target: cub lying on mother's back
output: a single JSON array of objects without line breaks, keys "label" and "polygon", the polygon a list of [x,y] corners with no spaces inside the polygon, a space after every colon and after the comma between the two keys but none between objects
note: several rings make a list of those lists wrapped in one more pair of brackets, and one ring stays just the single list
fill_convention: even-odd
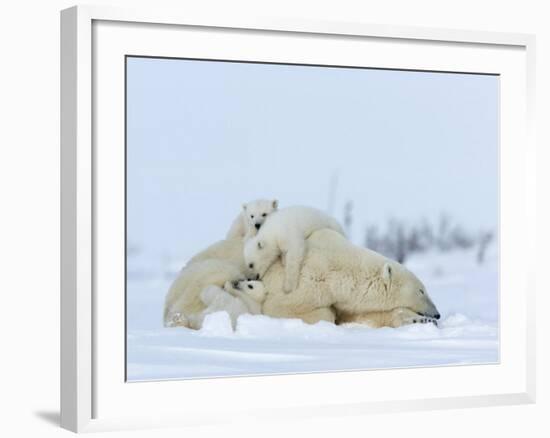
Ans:
[{"label": "cub lying on mother's back", "polygon": [[333,218],[318,209],[302,206],[295,206],[279,210],[268,216],[265,222],[256,236],[247,241],[244,248],[245,265],[261,279],[270,266],[281,256],[285,267],[284,291],[288,293],[298,286],[301,267],[305,253],[305,240],[315,231],[326,228],[331,229],[343,235],[346,235],[339,223]]}]

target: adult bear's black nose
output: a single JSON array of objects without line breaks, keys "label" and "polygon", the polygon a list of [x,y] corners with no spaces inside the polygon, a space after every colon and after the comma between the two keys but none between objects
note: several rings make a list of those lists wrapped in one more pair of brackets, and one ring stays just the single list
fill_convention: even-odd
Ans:
[{"label": "adult bear's black nose", "polygon": [[440,319],[440,314],[438,313],[434,315],[434,318],[438,320]]},{"label": "adult bear's black nose", "polygon": [[256,229],[259,230],[261,226],[261,224],[256,223],[255,226]]}]

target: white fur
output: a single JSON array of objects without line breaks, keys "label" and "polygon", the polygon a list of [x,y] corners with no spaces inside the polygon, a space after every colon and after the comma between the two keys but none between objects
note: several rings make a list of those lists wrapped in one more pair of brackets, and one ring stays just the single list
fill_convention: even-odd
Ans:
[{"label": "white fur", "polygon": [[284,288],[287,293],[293,290],[298,286],[301,267],[305,254],[305,240],[315,231],[326,228],[331,229],[343,235],[344,231],[337,221],[320,210],[303,206],[294,206],[277,211],[269,216],[256,236],[248,240],[244,249],[245,265],[254,273],[258,274],[261,279],[271,265],[281,256],[284,260],[285,270]]},{"label": "white fur", "polygon": [[437,321],[435,318],[427,316],[422,316],[415,312],[407,308],[400,307],[389,311],[370,312],[368,313],[349,315],[341,315],[338,319],[338,324],[353,323],[366,325],[372,328],[389,327],[395,328],[409,324],[423,324],[430,323],[438,326]]},{"label": "white fur", "polygon": [[[438,316],[438,312],[421,281],[411,272],[397,262],[392,261],[373,251],[353,245],[339,234],[331,230],[320,230],[313,233],[306,241],[306,254],[304,259],[298,288],[291,294],[285,294],[283,287],[285,271],[279,259],[267,271],[262,279],[267,295],[262,307],[262,313],[271,317],[300,318],[309,324],[322,320],[339,323],[355,322],[375,326],[397,326],[422,321],[423,317],[430,321]],[[183,269],[171,288],[166,301],[165,312],[170,309],[183,315],[193,314],[206,309],[200,298],[200,293],[206,285],[215,283],[221,286],[235,274],[242,275],[236,267],[243,264],[243,240],[227,240],[218,242],[195,256],[198,261]],[[177,324],[189,326],[184,318]]]},{"label": "white fur", "polygon": [[205,259],[188,264],[180,273],[171,286],[165,301],[164,314],[164,325],[168,327],[181,326],[199,330],[206,315],[219,311],[226,311],[229,315],[234,326],[239,315],[246,313],[255,314],[261,313],[262,305],[266,295],[263,283],[259,281],[248,281],[234,262],[217,259]]},{"label": "white fur", "polygon": [[256,235],[258,231],[269,215],[276,211],[278,207],[278,200],[270,200],[260,199],[243,204],[241,212],[234,221],[226,237],[228,239],[233,239],[238,238],[246,240]]},{"label": "white fur", "polygon": [[252,276],[244,264],[243,251],[243,242],[242,237],[217,241],[204,250],[200,252],[188,261],[187,266],[189,266],[195,263],[211,260],[217,260],[232,261],[238,270],[240,272],[251,278]]},{"label": "white fur", "polygon": [[[221,288],[228,282],[240,281],[246,279],[239,267],[236,263],[226,260],[214,258],[203,259],[192,262],[182,269],[177,277],[172,284],[165,299],[164,314],[164,322],[165,326],[170,326],[179,325],[193,328],[193,321],[188,318],[192,315],[199,315],[206,307],[199,294],[208,286],[217,286]],[[232,251],[226,251],[228,255]]]},{"label": "white fur", "polygon": [[227,282],[222,289],[218,286],[211,285],[202,290],[200,294],[201,301],[207,306],[204,310],[197,315],[191,315],[187,318],[193,320],[192,325],[196,328],[200,328],[206,315],[220,311],[224,311],[229,314],[234,330],[238,317],[243,314],[260,314],[262,304],[265,299],[265,291],[262,282],[258,281],[240,281],[237,285]]},{"label": "white fur", "polygon": [[262,279],[268,293],[263,309],[264,314],[280,317],[298,316],[307,322],[314,322],[321,319],[335,322],[348,321],[363,318],[365,314],[392,311],[398,308],[406,308],[419,315],[436,318],[438,312],[421,281],[402,265],[368,249],[355,246],[342,236],[331,230],[324,229],[315,232],[307,239],[307,248],[298,288],[291,294],[284,294],[284,267],[278,261],[273,264]]}]

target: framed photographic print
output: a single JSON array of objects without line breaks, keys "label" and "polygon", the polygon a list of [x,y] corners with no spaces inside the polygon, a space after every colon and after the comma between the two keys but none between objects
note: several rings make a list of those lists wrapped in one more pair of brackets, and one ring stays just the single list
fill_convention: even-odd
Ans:
[{"label": "framed photographic print", "polygon": [[233,17],[222,18],[79,6],[62,11],[62,389],[62,427],[77,431],[221,422],[252,415],[264,419],[317,415],[533,402],[534,398],[534,277],[530,256],[534,252],[535,154],[531,131],[534,39],[528,35]]}]

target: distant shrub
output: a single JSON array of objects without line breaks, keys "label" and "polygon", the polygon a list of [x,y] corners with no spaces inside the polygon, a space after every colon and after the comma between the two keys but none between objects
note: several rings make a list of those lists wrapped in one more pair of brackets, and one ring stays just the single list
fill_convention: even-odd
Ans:
[{"label": "distant shrub", "polygon": [[478,247],[476,258],[478,263],[483,264],[487,248],[494,238],[494,233],[487,231],[472,233],[467,231],[458,224],[453,224],[448,215],[441,215],[436,225],[424,219],[417,224],[407,225],[405,221],[394,218],[389,220],[384,230],[380,230],[376,225],[370,225],[366,227],[364,242],[365,246],[397,261],[403,264],[412,254],[425,252],[431,250],[437,250],[443,252],[459,249],[465,250]]}]

